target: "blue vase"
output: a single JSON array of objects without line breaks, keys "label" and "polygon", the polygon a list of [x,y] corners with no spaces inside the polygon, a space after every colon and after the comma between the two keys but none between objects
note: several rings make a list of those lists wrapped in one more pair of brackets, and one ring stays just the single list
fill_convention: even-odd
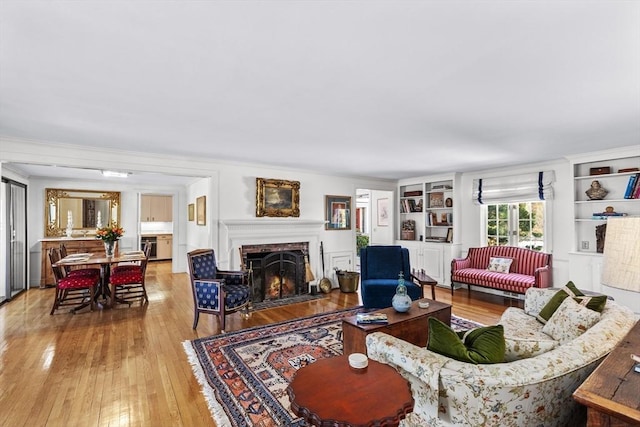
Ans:
[{"label": "blue vase", "polygon": [[398,312],[407,312],[411,307],[412,301],[410,297],[407,293],[407,290],[402,272],[400,272],[398,280],[398,285],[396,289],[396,292],[392,299],[392,305],[394,309]]}]

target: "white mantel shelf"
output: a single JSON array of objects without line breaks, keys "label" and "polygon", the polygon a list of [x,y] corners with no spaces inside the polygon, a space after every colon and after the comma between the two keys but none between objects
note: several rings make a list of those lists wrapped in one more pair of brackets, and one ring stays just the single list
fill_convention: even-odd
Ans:
[{"label": "white mantel shelf", "polygon": [[244,245],[250,245],[304,242],[309,242],[309,258],[314,263],[319,263],[319,235],[325,224],[324,220],[314,220],[283,218],[267,218],[263,219],[233,220],[220,220],[220,224],[224,225],[227,230],[227,245],[231,266],[241,265],[241,261],[238,257],[240,248]]},{"label": "white mantel shelf", "polygon": [[221,220],[220,222],[231,232],[243,231],[260,232],[272,233],[276,231],[298,230],[307,228],[316,230],[317,229],[324,226],[325,221],[321,220],[297,220],[285,218],[281,219],[275,218],[268,218],[270,219],[259,220],[255,219],[245,220]]}]

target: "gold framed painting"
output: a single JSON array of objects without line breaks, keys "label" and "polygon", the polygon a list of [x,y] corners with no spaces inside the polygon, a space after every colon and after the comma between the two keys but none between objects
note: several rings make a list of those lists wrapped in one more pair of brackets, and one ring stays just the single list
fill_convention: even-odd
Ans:
[{"label": "gold framed painting", "polygon": [[194,221],[195,217],[195,206],[192,202],[192,204],[188,204],[188,221]]},{"label": "gold framed painting", "polygon": [[256,178],[256,217],[300,217],[299,203],[300,195],[299,196],[300,185],[299,181],[291,181],[274,179]]},{"label": "gold framed painting", "polygon": [[351,230],[351,197],[347,196],[326,195],[325,198],[325,230]]},{"label": "gold framed painting", "polygon": [[196,199],[196,224],[199,225],[206,225],[206,196],[201,196]]}]

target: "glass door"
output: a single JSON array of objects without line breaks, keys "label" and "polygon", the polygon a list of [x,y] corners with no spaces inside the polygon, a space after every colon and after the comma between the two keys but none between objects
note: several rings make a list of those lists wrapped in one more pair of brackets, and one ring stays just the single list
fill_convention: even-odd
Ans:
[{"label": "glass door", "polygon": [[6,201],[5,222],[3,229],[5,234],[6,247],[4,252],[5,264],[4,284],[0,288],[0,302],[8,300],[27,288],[27,267],[26,212],[26,185],[4,178],[2,180],[2,191],[4,195],[3,199]]}]

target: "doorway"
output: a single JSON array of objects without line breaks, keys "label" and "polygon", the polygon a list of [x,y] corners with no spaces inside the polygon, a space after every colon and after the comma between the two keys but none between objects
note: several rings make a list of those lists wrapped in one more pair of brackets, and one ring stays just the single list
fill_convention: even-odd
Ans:
[{"label": "doorway", "polygon": [[394,192],[390,191],[363,189],[356,189],[356,208],[355,217],[356,239],[356,265],[359,272],[359,252],[362,247],[370,245],[390,245],[394,243]]},{"label": "doorway", "polygon": [[7,202],[3,213],[4,223],[2,228],[4,235],[2,241],[6,243],[2,251],[2,257],[4,261],[4,271],[2,283],[0,287],[0,303],[8,301],[27,288],[27,267],[27,224],[26,219],[27,215],[26,185],[2,177],[2,195],[1,199]]}]

